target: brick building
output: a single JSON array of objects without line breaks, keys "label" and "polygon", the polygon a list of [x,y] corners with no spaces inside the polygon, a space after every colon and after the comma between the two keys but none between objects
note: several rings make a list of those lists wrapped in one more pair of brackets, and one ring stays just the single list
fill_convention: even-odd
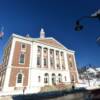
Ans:
[{"label": "brick building", "polygon": [[43,29],[41,29],[40,34],[40,38],[32,38],[28,36],[26,36],[26,37],[14,34],[10,37],[8,42],[4,51],[3,61],[3,65],[1,75],[2,78],[1,79],[0,85],[2,89],[2,91],[11,92],[9,93],[19,90],[23,90],[24,88],[27,93],[32,93],[39,92],[40,88],[46,85],[52,85],[61,83],[68,84],[72,82],[78,83],[78,73],[76,65],[75,54],[75,52],[71,50],[70,50],[64,46],[55,39],[51,37],[45,37],[45,33]]}]

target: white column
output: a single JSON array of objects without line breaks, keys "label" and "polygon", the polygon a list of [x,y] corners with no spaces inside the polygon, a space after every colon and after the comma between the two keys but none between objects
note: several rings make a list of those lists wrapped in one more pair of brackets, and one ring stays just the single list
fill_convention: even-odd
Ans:
[{"label": "white column", "polygon": [[54,50],[54,65],[55,69],[57,69],[56,60],[56,50]]},{"label": "white column", "polygon": [[33,65],[33,54],[34,56],[33,51],[33,47],[34,47],[33,43],[31,43],[30,50],[30,60],[29,69],[28,82],[28,87],[30,90],[31,84],[31,72]]},{"label": "white column", "polygon": [[59,50],[59,60],[60,66],[60,70],[62,70],[62,65],[61,56],[61,52]]},{"label": "white column", "polygon": [[44,60],[43,57],[44,59],[43,54],[44,54],[43,50],[44,48],[42,46],[42,50],[41,59],[41,68],[44,68]]},{"label": "white column", "polygon": [[49,76],[49,85],[52,85],[52,73],[50,73]]},{"label": "white column", "polygon": [[75,54],[73,54],[73,56],[75,67],[77,76],[78,82],[79,80],[79,76],[77,68],[77,66],[75,58]]},{"label": "white column", "polygon": [[70,72],[68,64],[67,52],[64,52],[64,56],[65,66],[66,74],[67,82],[70,82],[71,81]]},{"label": "white column", "polygon": [[31,61],[32,59],[32,68],[37,68],[37,57],[38,47],[39,46],[34,43],[33,44],[33,46],[32,51],[33,49],[32,53],[33,53],[32,57]]}]

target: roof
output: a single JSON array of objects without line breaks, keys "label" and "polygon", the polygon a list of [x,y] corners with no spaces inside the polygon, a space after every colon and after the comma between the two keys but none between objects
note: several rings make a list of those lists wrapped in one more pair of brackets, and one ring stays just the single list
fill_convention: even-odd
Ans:
[{"label": "roof", "polygon": [[45,38],[43,39],[39,39],[35,40],[38,42],[42,42],[41,43],[55,47],[63,49],[68,49],[63,46],[63,45],[53,38]]},{"label": "roof", "polygon": [[96,70],[92,68],[88,68],[87,71],[91,73],[96,73]]},{"label": "roof", "polygon": [[100,67],[99,67],[97,68],[95,69],[100,72]]},{"label": "roof", "polygon": [[12,36],[19,38],[24,39],[28,41],[38,42],[44,44],[58,48],[66,50],[74,53],[75,51],[68,49],[55,39],[51,37],[45,38],[36,38],[26,37],[14,34]]}]

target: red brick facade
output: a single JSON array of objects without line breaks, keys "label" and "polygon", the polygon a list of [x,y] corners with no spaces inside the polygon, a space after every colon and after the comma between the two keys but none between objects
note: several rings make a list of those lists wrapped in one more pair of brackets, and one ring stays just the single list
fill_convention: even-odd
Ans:
[{"label": "red brick facade", "polygon": [[12,66],[23,67],[29,67],[30,57],[30,45],[28,44],[24,44],[26,45],[26,49],[24,53],[25,55],[25,64],[19,64],[19,58],[21,51],[22,53],[21,48],[21,42],[16,41],[15,46],[13,57],[13,59]]},{"label": "red brick facade", "polygon": [[[74,81],[77,82],[78,82],[77,75],[77,71],[75,66],[74,57],[73,55],[69,54],[67,54],[68,64],[69,69],[70,73],[71,80],[73,80],[74,77]],[[72,66],[70,64],[71,62]]]},{"label": "red brick facade", "polygon": [[[21,42],[16,41],[14,51],[13,57],[12,66],[10,77],[9,84],[10,87],[15,86],[16,86],[16,81],[17,77],[16,77],[19,72],[21,71],[22,72],[24,76],[23,81],[23,86],[27,86],[28,85],[28,81],[29,69],[30,55],[30,45],[29,44],[25,44],[26,48],[24,52],[22,51],[21,50]],[[24,64],[20,64],[19,61],[19,57],[21,52],[23,52],[25,55],[25,63]]]},{"label": "red brick facade", "polygon": [[28,84],[28,77],[29,71],[26,67],[25,69],[23,68],[12,68],[10,77],[9,86],[11,87],[16,86],[16,82],[17,74],[21,71],[22,72],[24,76],[23,81],[23,86],[27,86]]}]

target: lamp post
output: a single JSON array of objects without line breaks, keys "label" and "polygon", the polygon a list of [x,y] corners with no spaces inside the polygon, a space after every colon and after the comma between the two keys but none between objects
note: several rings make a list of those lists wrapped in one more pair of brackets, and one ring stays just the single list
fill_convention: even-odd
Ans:
[{"label": "lamp post", "polygon": [[75,24],[75,31],[81,31],[84,27],[80,22],[83,20],[88,18],[89,19],[99,19],[100,21],[100,9],[97,10],[97,11],[89,16],[83,16],[78,19]]},{"label": "lamp post", "polygon": [[[96,19],[100,20],[100,9],[98,9],[98,10],[89,16],[83,16],[78,19],[75,24],[75,31],[81,31],[84,27],[80,22],[85,19]],[[96,41],[99,46],[100,44],[100,36],[98,37],[97,37]]]}]

